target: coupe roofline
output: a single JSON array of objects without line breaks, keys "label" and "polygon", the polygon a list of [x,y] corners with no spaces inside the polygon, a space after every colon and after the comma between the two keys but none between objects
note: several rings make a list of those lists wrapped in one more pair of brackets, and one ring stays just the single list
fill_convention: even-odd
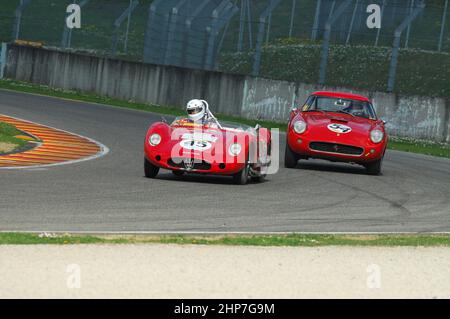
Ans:
[{"label": "coupe roofline", "polygon": [[368,102],[370,102],[369,98],[365,97],[366,96],[350,93],[342,92],[322,91],[317,91],[311,94],[311,95],[315,96],[332,97],[337,98],[350,99]]}]

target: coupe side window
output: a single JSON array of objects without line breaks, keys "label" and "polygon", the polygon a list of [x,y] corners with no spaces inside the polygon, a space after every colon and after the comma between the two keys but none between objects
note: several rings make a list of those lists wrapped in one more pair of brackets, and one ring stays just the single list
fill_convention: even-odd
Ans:
[{"label": "coupe side window", "polygon": [[307,111],[309,109],[314,109],[313,105],[314,103],[315,98],[314,96],[310,96],[305,103],[302,108],[302,111]]}]

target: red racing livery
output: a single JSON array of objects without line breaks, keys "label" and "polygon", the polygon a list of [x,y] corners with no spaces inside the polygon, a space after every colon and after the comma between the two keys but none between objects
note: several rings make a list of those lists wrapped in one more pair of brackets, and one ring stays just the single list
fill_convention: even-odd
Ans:
[{"label": "red racing livery", "polygon": [[236,184],[246,184],[249,179],[260,181],[264,179],[266,170],[270,163],[270,150],[271,138],[270,131],[257,125],[255,128],[240,124],[223,122],[216,125],[194,123],[187,118],[180,117],[170,124],[163,122],[157,122],[150,126],[146,135],[144,148],[145,154],[145,177],[155,178],[160,168],[171,170],[175,175],[180,176],[186,173],[194,173],[232,176]]},{"label": "red racing livery", "polygon": [[285,154],[285,166],[289,168],[295,167],[300,159],[318,158],[332,161],[353,163],[365,166],[369,174],[376,175],[380,174],[388,139],[383,121],[377,118],[372,104],[368,98],[363,96],[348,93],[321,91],[311,94],[301,109],[293,109],[290,115],[287,133],[287,142]]}]

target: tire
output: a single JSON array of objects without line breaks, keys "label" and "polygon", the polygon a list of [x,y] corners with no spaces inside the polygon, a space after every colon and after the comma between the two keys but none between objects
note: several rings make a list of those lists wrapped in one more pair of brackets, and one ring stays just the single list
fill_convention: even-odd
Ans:
[{"label": "tire", "polygon": [[383,158],[381,158],[381,159],[375,162],[370,163],[366,165],[365,166],[368,174],[371,175],[380,175],[381,173],[382,164]]},{"label": "tire", "polygon": [[264,181],[266,178],[266,174],[263,174],[263,175],[251,177],[251,180],[254,182],[259,183],[264,182]]},{"label": "tire", "polygon": [[245,166],[240,172],[239,172],[233,175],[233,180],[235,184],[239,185],[243,185],[247,184],[249,177],[249,166],[247,162]]},{"label": "tire", "polygon": [[149,161],[145,158],[144,161],[144,167],[145,177],[150,178],[155,178],[159,172],[160,168],[154,165]]},{"label": "tire", "polygon": [[183,171],[178,170],[174,170],[172,171],[173,175],[174,175],[178,177],[180,177],[184,175],[186,173]]},{"label": "tire", "polygon": [[295,168],[297,165],[298,160],[298,156],[292,151],[287,143],[286,144],[285,153],[284,166],[287,168]]}]

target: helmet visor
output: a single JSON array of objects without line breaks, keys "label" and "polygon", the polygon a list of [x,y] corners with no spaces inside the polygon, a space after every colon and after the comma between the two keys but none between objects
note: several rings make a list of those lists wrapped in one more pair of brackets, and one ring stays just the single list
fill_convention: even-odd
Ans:
[{"label": "helmet visor", "polygon": [[187,111],[189,115],[193,115],[197,114],[203,110],[203,108],[201,107],[194,107],[196,108],[191,108],[187,110]]}]

